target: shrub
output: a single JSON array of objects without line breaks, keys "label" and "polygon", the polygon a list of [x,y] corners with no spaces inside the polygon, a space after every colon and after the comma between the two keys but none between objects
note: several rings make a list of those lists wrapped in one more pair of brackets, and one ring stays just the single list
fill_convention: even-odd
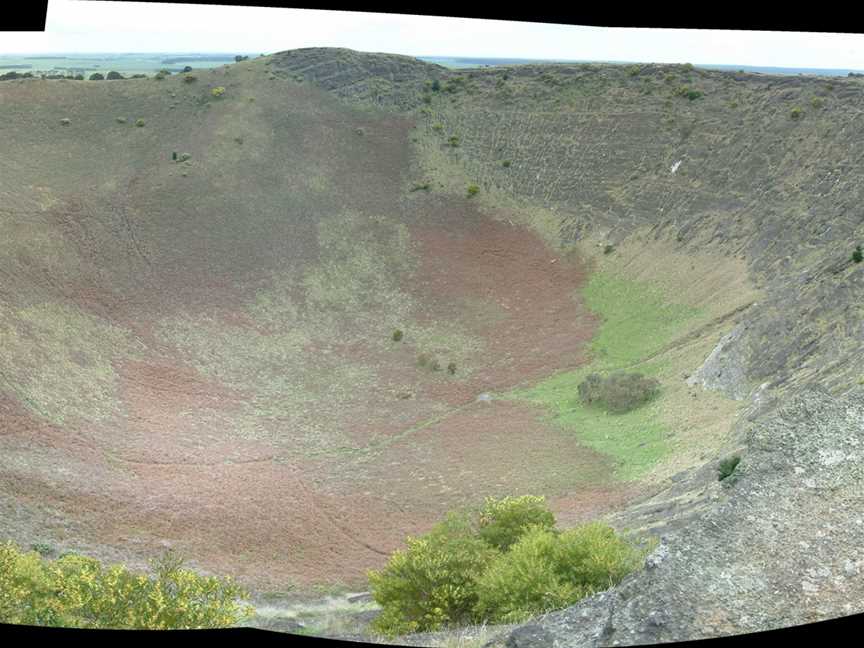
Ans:
[{"label": "shrub", "polygon": [[615,248],[616,247],[612,244],[606,244],[603,251],[604,255],[608,255],[614,252]]},{"label": "shrub", "polygon": [[51,545],[44,543],[35,543],[30,546],[31,550],[37,552],[40,556],[45,557],[49,556],[54,553],[54,549]]},{"label": "shrub", "polygon": [[105,76],[100,73],[94,73],[89,76],[89,80],[94,80],[92,81],[99,80],[104,80]]},{"label": "shrub", "polygon": [[428,365],[431,359],[429,355],[421,352],[417,359],[417,365],[420,367],[424,367]]},{"label": "shrub", "polygon": [[818,109],[822,108],[824,104],[824,100],[822,98],[818,97],[813,97],[811,100],[811,105],[814,109]]},{"label": "shrub", "polygon": [[372,623],[373,630],[391,637],[401,634],[436,630],[451,624],[467,623],[472,621],[477,600],[475,582],[495,557],[497,552],[476,535],[468,517],[451,514],[445,520],[434,527],[427,535],[417,538],[408,538],[407,549],[394,552],[384,570],[369,572],[370,589],[375,600],[382,608],[382,612]]},{"label": "shrub", "polygon": [[554,529],[554,518],[541,497],[526,496],[487,500],[477,515],[451,513],[426,536],[408,539],[408,549],[394,553],[385,569],[369,574],[373,597],[383,608],[372,629],[391,637],[401,634],[437,630],[450,624],[519,622],[529,616],[569,605],[583,597],[616,584],[628,573],[637,568],[645,554],[616,536],[610,527],[594,522],[562,533]]},{"label": "shrub", "polygon": [[439,123],[437,123],[432,125],[432,129],[437,132],[439,132],[443,130],[443,125]]},{"label": "shrub", "polygon": [[564,607],[582,598],[587,592],[576,583],[564,582],[557,572],[553,557],[558,542],[556,534],[540,527],[532,527],[508,553],[499,555],[478,579],[476,589],[477,603],[474,614],[489,623],[519,623],[536,614]]},{"label": "shrub", "polygon": [[478,194],[479,190],[479,186],[475,185],[469,185],[467,188],[467,195],[468,197],[472,197]]},{"label": "shrub", "polygon": [[803,114],[803,110],[799,107],[794,107],[790,112],[790,118],[794,120],[796,120],[800,119]]},{"label": "shrub", "polygon": [[211,95],[214,97],[219,97],[223,96],[225,92],[225,88],[221,86],[219,86],[211,89]]},{"label": "shrub", "polygon": [[71,119],[67,118],[62,118],[60,121],[61,125],[67,126],[70,125],[71,121]]},{"label": "shrub", "polygon": [[740,456],[734,455],[735,456],[728,457],[720,461],[718,468],[718,481],[722,481],[732,475],[740,462]]},{"label": "shrub", "polygon": [[397,329],[393,331],[392,335],[392,339],[394,342],[398,342],[402,340],[403,338],[403,331]]},{"label": "shrub", "polygon": [[861,263],[864,258],[864,252],[861,245],[857,245],[855,249],[852,254],[852,258],[853,262],[857,263]]},{"label": "shrub", "polygon": [[477,599],[476,616],[490,623],[517,623],[542,613],[568,606],[587,596],[615,585],[626,575],[639,567],[643,553],[616,536],[613,528],[597,523],[591,523],[561,533],[541,526],[531,526],[508,552],[499,555],[477,581]]},{"label": "shrub", "polygon": [[127,123],[127,119],[124,117],[116,117],[116,122],[122,124],[123,124]]},{"label": "shrub", "polygon": [[454,135],[455,136],[450,136],[448,139],[448,144],[452,147],[458,147],[460,144],[460,139],[459,137]]},{"label": "shrub", "polygon": [[188,83],[192,83],[196,81],[197,77],[194,75],[190,74],[186,74],[184,77],[184,82]]},{"label": "shrub", "polygon": [[186,67],[185,65],[182,71],[183,73],[187,73],[191,72],[193,68],[192,67],[187,65]]},{"label": "shrub", "polygon": [[146,123],[144,119],[142,118],[138,118],[135,123],[136,128],[137,127],[144,127]]},{"label": "shrub", "polygon": [[251,615],[253,609],[237,601],[248,598],[248,594],[231,580],[200,576],[182,568],[182,560],[168,553],[153,564],[155,576],[129,573],[124,566],[117,565],[106,568],[97,560],[73,554],[65,554],[56,560],[44,560],[37,552],[22,553],[13,543],[0,543],[0,622],[22,624],[90,628],[166,629],[175,628],[211,628],[232,626]]},{"label": "shrub", "polygon": [[428,365],[430,370],[434,372],[435,371],[439,371],[441,368],[440,362],[436,359],[433,358]]},{"label": "shrub", "polygon": [[431,83],[430,87],[433,92],[439,92],[441,88],[441,86],[439,80],[435,79]]},{"label": "shrub", "polygon": [[509,168],[511,165],[511,161],[509,160],[506,160],[502,161],[502,167],[507,168]]},{"label": "shrub", "polygon": [[420,183],[416,184],[411,188],[411,192],[419,191],[421,190],[425,191],[429,191],[431,187],[431,183],[426,182],[424,183]]},{"label": "shrub", "polygon": [[452,363],[449,363],[447,369],[449,374],[451,375],[455,375],[457,368],[456,364],[454,362],[450,362]]},{"label": "shrub", "polygon": [[659,381],[652,378],[647,378],[637,373],[632,374],[616,373],[604,378],[597,374],[590,374],[577,388],[579,397],[582,402],[589,405],[596,404],[612,413],[624,413],[630,411],[654,398],[659,392]]},{"label": "shrub", "polygon": [[506,497],[499,500],[487,498],[479,515],[479,536],[491,546],[503,551],[509,549],[531,526],[538,526],[545,529],[551,529],[555,523],[554,515],[548,508],[544,497],[530,496]]},{"label": "shrub", "polygon": [[121,80],[125,78],[118,72],[114,71],[109,71],[106,77],[107,80]]}]

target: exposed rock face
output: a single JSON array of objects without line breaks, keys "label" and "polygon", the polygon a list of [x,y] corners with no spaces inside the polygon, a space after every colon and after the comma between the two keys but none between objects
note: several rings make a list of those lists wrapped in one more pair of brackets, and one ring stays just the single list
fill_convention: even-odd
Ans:
[{"label": "exposed rock face", "polygon": [[689,385],[722,392],[731,398],[738,400],[746,398],[750,391],[745,372],[745,357],[736,344],[746,329],[745,325],[740,324],[728,334],[724,336],[702,365],[687,381]]},{"label": "exposed rock face", "polygon": [[552,634],[555,647],[626,645],[687,640],[790,626],[864,611],[864,551],[864,390],[839,398],[817,390],[806,390],[747,432],[748,447],[736,475],[717,485],[715,498],[702,514],[679,529],[670,530],[646,561],[646,570],[633,574],[613,590],[596,595],[573,607],[531,622]]}]

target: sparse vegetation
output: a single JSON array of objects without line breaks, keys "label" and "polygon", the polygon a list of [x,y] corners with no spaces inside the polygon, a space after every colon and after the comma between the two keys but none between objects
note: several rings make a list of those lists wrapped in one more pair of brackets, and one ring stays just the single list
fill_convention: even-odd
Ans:
[{"label": "sparse vegetation", "polygon": [[824,104],[824,100],[820,97],[813,97],[810,102],[812,107],[817,110],[822,108]]},{"label": "sparse vegetation", "polygon": [[31,550],[36,552],[43,557],[47,557],[54,553],[54,549],[51,545],[44,543],[35,543],[30,546]]},{"label": "sparse vegetation", "polygon": [[722,481],[732,476],[740,462],[741,458],[737,455],[733,455],[720,461],[718,468],[718,481]]},{"label": "sparse vegetation", "polygon": [[374,630],[390,637],[412,632],[433,631],[458,624],[515,622],[546,611],[570,605],[589,594],[609,588],[639,566],[644,553],[618,538],[610,527],[595,522],[562,532],[554,528],[555,520],[543,497],[526,496],[497,499],[489,498],[479,512],[451,513],[425,536],[407,539],[407,548],[393,553],[386,568],[369,574],[373,597],[384,608],[373,624]]},{"label": "sparse vegetation", "polygon": [[588,375],[578,387],[579,400],[588,405],[596,404],[609,412],[618,414],[630,411],[646,403],[659,394],[659,381],[653,378],[647,378],[639,374],[613,373],[605,378],[595,373]]},{"label": "sparse vegetation", "polygon": [[242,602],[249,595],[229,578],[204,577],[182,568],[182,559],[169,553],[152,563],[154,575],[134,574],[119,564],[105,568],[98,560],[68,553],[55,560],[46,560],[43,545],[34,545],[34,551],[25,553],[11,542],[0,543],[0,623],[84,628],[168,629],[229,627],[251,616],[252,608]]}]

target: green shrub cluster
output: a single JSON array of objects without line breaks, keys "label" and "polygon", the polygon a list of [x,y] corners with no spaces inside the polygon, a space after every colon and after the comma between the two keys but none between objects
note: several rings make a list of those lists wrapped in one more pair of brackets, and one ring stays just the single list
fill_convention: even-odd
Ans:
[{"label": "green shrub cluster", "polygon": [[230,627],[251,616],[253,608],[241,602],[249,595],[230,579],[204,577],[182,568],[182,561],[170,553],[153,563],[154,575],[133,574],[120,564],[105,568],[98,560],[74,554],[65,554],[55,560],[46,560],[38,551],[24,552],[11,542],[0,543],[0,623],[87,628],[164,629]]},{"label": "green shrub cluster", "polygon": [[639,566],[644,553],[617,537],[610,527],[597,523],[587,524],[564,532],[554,529],[555,520],[542,497],[526,496],[487,500],[482,509],[473,513],[451,513],[425,536],[408,539],[406,549],[395,552],[384,570],[369,572],[371,591],[383,610],[373,623],[374,630],[390,637],[416,632],[434,631],[453,625],[518,622],[537,614],[571,605],[583,597],[610,587]]},{"label": "green shrub cluster", "polygon": [[722,481],[730,477],[734,474],[741,459],[739,455],[733,455],[720,461],[718,468],[718,481]]},{"label": "green shrub cluster", "polygon": [[656,379],[645,377],[637,373],[630,374],[620,373],[614,373],[604,378],[598,374],[594,373],[588,375],[583,382],[578,385],[577,389],[580,400],[584,403],[590,405],[595,404],[612,413],[624,413],[632,410],[648,402],[658,395],[660,384]]}]

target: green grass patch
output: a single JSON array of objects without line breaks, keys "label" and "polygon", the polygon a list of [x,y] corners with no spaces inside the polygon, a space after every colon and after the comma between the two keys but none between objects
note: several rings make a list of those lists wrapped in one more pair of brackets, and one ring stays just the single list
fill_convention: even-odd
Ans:
[{"label": "green grass patch", "polygon": [[588,374],[618,371],[640,362],[639,372],[648,377],[663,374],[664,364],[660,359],[646,361],[700,319],[701,310],[670,302],[658,287],[649,283],[632,281],[604,272],[598,272],[588,282],[583,291],[586,306],[603,319],[599,331],[590,344],[593,360],[588,365],[552,376],[531,387],[518,389],[504,395],[508,398],[528,401],[546,408],[552,421],[568,432],[575,433],[586,446],[612,457],[619,465],[613,477],[625,480],[637,478],[649,471],[671,448],[667,440],[669,431],[659,418],[666,397],[662,384],[658,398],[646,405],[624,414],[610,414],[582,403],[578,397],[578,386]]}]

